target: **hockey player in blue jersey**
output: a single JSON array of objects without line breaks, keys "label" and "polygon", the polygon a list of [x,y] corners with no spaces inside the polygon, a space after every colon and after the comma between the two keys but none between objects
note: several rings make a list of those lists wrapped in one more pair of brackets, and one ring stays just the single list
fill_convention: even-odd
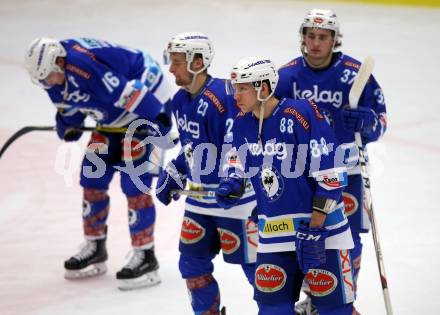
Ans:
[{"label": "hockey player in blue jersey", "polygon": [[[364,145],[378,140],[385,133],[387,124],[385,103],[382,91],[374,77],[370,78],[359,101],[358,109],[350,109],[348,105],[348,96],[355,76],[360,66],[360,62],[337,50],[342,45],[338,19],[331,10],[313,9],[306,16],[300,28],[301,48],[302,56],[295,58],[280,69],[279,74],[280,78],[275,94],[276,98],[288,97],[296,99],[307,98],[315,102],[335,132],[338,141],[345,144],[352,149],[353,154],[350,159],[357,161],[358,159],[354,133],[360,131]],[[346,215],[348,216],[355,246],[351,252],[354,266],[355,285],[360,268],[362,248],[360,233],[366,233],[369,229],[368,209],[364,209],[364,201],[363,186],[359,165],[348,170],[348,185],[343,193]],[[303,304],[297,306],[298,311],[307,304],[308,299]]]},{"label": "hockey player in blue jersey", "polygon": [[[186,186],[191,190],[213,192],[218,186],[222,152],[227,151],[228,141],[231,137],[233,118],[239,112],[232,97],[226,93],[224,80],[211,77],[207,70],[211,63],[214,55],[212,43],[206,35],[196,32],[177,34],[170,41],[165,54],[170,63],[170,72],[174,75],[176,84],[181,87],[170,103],[170,107],[176,118],[182,149],[180,153],[166,168],[159,177],[156,189],[156,197],[166,205],[180,196],[174,190],[182,189]],[[217,204],[214,197],[201,197],[187,196],[179,246],[180,255],[179,268],[182,276],[186,281],[194,314],[220,314],[220,293],[218,284],[213,275],[214,266],[212,261],[221,249],[225,263],[241,264],[249,282],[253,282],[257,240],[256,235],[256,224],[247,219],[256,203],[253,188],[249,184],[236,197],[243,196],[231,210],[225,210]]]},{"label": "hockey player in blue jersey", "polygon": [[254,297],[258,304],[260,315],[294,315],[294,302],[298,300],[303,279],[308,283],[313,293],[312,299],[317,306],[321,315],[351,315],[354,296],[349,249],[354,247],[342,200],[342,192],[347,176],[343,159],[345,150],[339,146],[333,132],[313,101],[284,98],[278,100],[273,95],[278,79],[277,69],[269,59],[260,57],[250,57],[240,60],[232,70],[231,81],[234,87],[234,96],[241,111],[234,122],[233,133],[233,148],[229,154],[229,176],[221,180],[216,193],[217,203],[226,207],[233,205],[235,200],[234,196],[242,190],[248,180],[252,182],[257,198],[258,233],[259,237],[255,277]]},{"label": "hockey player in blue jersey", "polygon": [[[139,122],[137,132],[130,138],[124,138],[124,133],[93,132],[81,168],[80,184],[83,188],[83,209],[82,220],[86,243],[78,254],[65,261],[66,279],[76,279],[105,273],[107,256],[106,244],[107,228],[106,223],[109,211],[110,199],[108,194],[109,184],[118,167],[123,167],[128,160],[134,168],[147,161],[152,150],[152,145],[137,146],[145,137],[140,136],[141,131],[150,135],[166,134],[170,128],[170,120],[163,112],[163,104],[169,100],[172,94],[170,86],[164,79],[158,63],[147,54],[104,41],[87,38],[78,38],[59,41],[51,38],[37,38],[30,44],[25,57],[25,64],[33,82],[43,87],[58,110],[55,116],[57,135],[65,141],[77,141],[83,133],[77,129],[83,126],[86,117],[91,117],[98,125],[109,129],[128,126],[140,116],[149,120],[144,123]],[[134,181],[130,173],[121,172],[121,187],[127,198],[128,205],[129,227],[133,252],[131,259],[116,275],[120,289],[129,289],[156,284],[160,281],[157,272],[159,266],[154,253],[154,238],[155,208],[152,197],[144,192],[150,187],[153,175],[146,171],[138,177],[139,183]]]}]

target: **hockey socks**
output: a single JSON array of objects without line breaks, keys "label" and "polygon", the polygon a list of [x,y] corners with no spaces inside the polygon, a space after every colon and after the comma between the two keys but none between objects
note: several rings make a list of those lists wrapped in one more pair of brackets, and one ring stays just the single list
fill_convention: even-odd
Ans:
[{"label": "hockey socks", "polygon": [[186,279],[186,283],[190,294],[191,302],[192,307],[195,315],[219,315],[220,298],[220,294],[218,284],[217,282],[211,274],[204,275]]}]

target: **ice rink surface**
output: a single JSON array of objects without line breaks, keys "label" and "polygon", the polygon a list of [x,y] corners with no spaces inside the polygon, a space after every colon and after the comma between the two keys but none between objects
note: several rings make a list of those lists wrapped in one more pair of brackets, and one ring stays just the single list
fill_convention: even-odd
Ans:
[{"label": "ice rink surface", "polygon": [[[380,143],[370,146],[373,197],[376,217],[381,238],[394,314],[439,314],[440,302],[437,295],[440,287],[440,213],[438,203],[440,170],[440,105],[438,99],[440,62],[439,51],[440,10],[420,8],[290,1],[164,1],[98,1],[4,1],[0,2],[0,143],[4,143],[13,132],[26,125],[52,125],[55,111],[44,92],[31,83],[22,65],[24,52],[30,40],[41,35],[62,38],[85,36],[95,37],[146,50],[160,60],[168,40],[173,34],[185,31],[202,31],[210,36],[217,51],[210,73],[224,78],[238,59],[250,55],[268,55],[280,66],[299,54],[298,28],[306,11],[314,7],[333,8],[339,17],[343,36],[343,51],[361,60],[368,55],[375,56],[376,63],[375,75],[384,90],[388,110],[389,130]],[[112,183],[108,247],[110,258],[108,262],[109,273],[99,278],[75,282],[63,280],[63,261],[76,252],[82,240],[81,215],[81,191],[78,184],[79,155],[87,140],[85,135],[79,144],[65,145],[53,133],[35,132],[21,138],[11,146],[0,161],[0,315],[42,315],[191,314],[185,283],[181,280],[177,267],[178,255],[177,246],[183,207],[183,200],[167,208],[157,204],[156,246],[161,268],[162,283],[156,287],[129,292],[118,291],[114,275],[125,263],[129,248],[126,202],[119,188],[118,177]],[[220,284],[223,304],[227,306],[228,314],[256,315],[257,309],[252,299],[252,291],[239,267],[225,264],[217,258],[215,276]],[[356,306],[362,314],[385,314],[372,240],[370,234],[363,238],[364,246],[363,263],[359,281],[359,296]]]}]

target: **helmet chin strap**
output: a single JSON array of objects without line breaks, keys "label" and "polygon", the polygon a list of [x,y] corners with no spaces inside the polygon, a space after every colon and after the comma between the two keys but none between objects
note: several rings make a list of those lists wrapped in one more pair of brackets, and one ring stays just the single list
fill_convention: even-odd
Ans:
[{"label": "helmet chin strap", "polygon": [[204,67],[197,71],[191,70],[191,66],[192,60],[190,63],[189,61],[187,68],[188,72],[192,74],[192,79],[190,84],[183,87],[185,90],[191,94],[193,94],[198,91],[194,91],[194,88],[196,81],[197,76],[207,68],[205,67]]},{"label": "helmet chin strap", "polygon": [[264,98],[261,97],[261,89],[262,85],[261,83],[260,88],[257,89],[257,98],[260,102],[259,107],[260,105],[259,121],[258,138],[258,142],[262,144],[261,134],[262,132],[262,128],[264,117],[265,107],[265,103],[270,99],[271,95],[271,94]]},{"label": "helmet chin strap", "polygon": [[193,91],[194,89],[195,84],[196,80],[196,78],[199,73],[192,73],[192,76],[191,83],[187,85],[183,86],[184,89],[191,94],[192,94],[196,91]]}]

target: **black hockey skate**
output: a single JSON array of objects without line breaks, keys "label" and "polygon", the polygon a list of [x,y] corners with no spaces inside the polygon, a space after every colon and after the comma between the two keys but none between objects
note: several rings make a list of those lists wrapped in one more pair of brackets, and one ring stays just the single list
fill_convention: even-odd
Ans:
[{"label": "black hockey skate", "polygon": [[118,288],[121,290],[130,290],[139,288],[152,286],[161,282],[157,271],[159,267],[159,265],[154,253],[154,249],[149,249],[145,250],[139,249],[134,249],[133,254],[130,260],[116,275],[119,283]]},{"label": "black hockey skate", "polygon": [[87,240],[85,244],[81,249],[79,253],[69,259],[65,261],[64,266],[66,270],[65,278],[71,280],[78,279],[100,275],[106,273],[107,269],[105,262],[107,260],[108,256],[106,248],[106,239],[102,239],[98,240]]}]

